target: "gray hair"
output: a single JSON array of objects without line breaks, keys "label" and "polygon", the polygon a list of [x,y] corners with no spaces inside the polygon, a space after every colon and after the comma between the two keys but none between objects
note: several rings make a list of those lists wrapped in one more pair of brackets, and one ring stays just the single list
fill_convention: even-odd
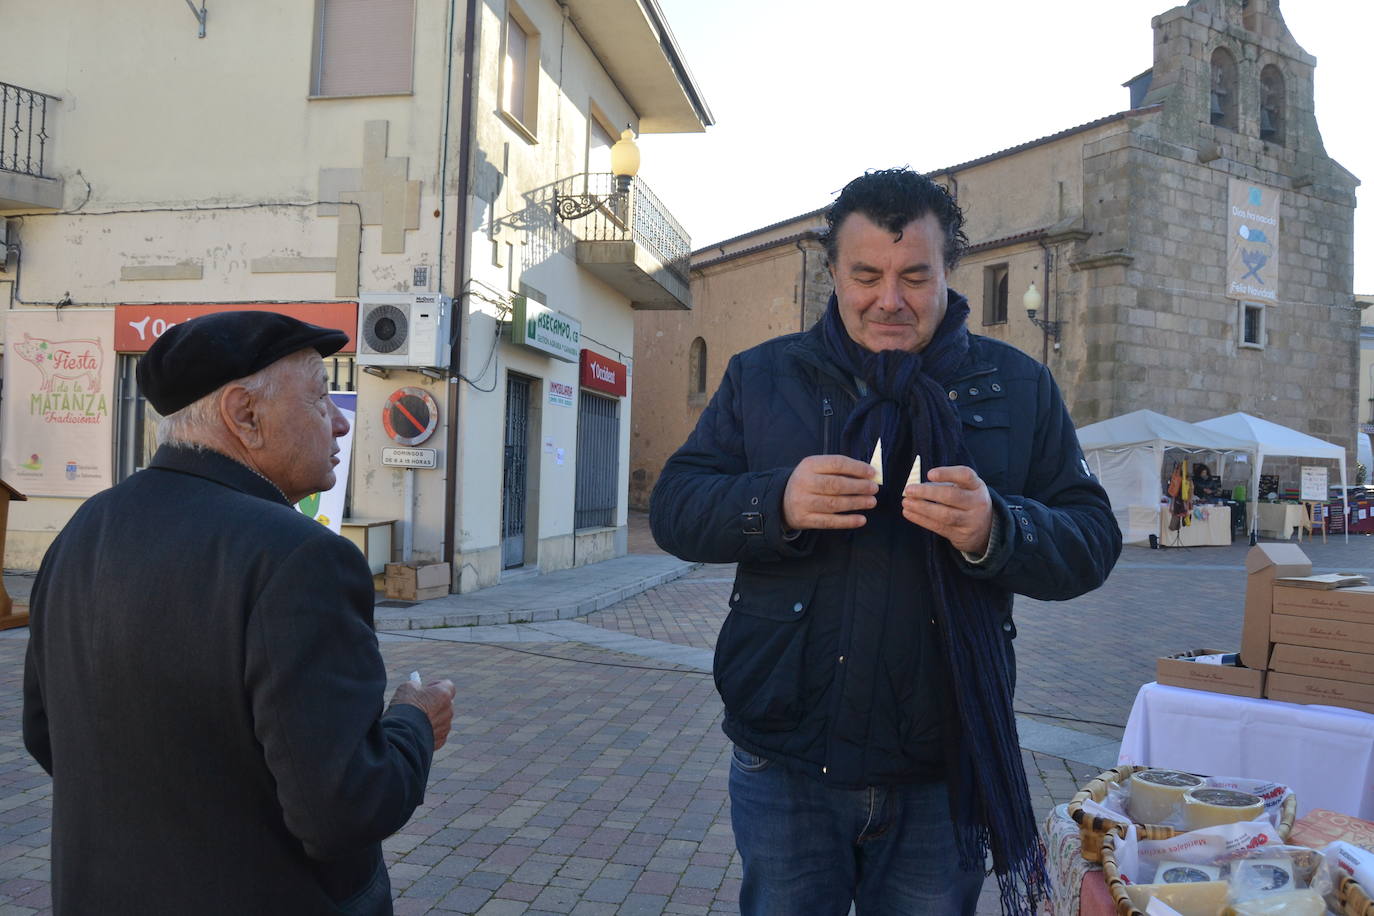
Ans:
[{"label": "gray hair", "polygon": [[159,419],[157,424],[156,439],[158,446],[169,444],[198,449],[205,447],[206,434],[223,427],[218,405],[224,389],[232,385],[241,385],[255,398],[271,399],[277,396],[290,371],[303,371],[308,365],[319,362],[319,353],[311,347],[285,357],[251,375],[228,383],[178,411]]}]

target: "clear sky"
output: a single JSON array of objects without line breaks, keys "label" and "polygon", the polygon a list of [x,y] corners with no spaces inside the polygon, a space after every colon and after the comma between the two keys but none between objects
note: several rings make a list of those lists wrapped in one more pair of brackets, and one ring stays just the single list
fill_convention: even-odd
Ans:
[{"label": "clear sky", "polygon": [[[1166,0],[1055,0],[1047,3],[977,0],[939,4],[897,0],[658,0],[718,124],[703,134],[643,136],[641,175],[691,234],[694,249],[827,205],[844,182],[867,169],[905,165],[924,171],[954,165],[1129,108],[1128,92],[1120,84],[1152,66],[1152,17],[1174,6]],[[1362,199],[1374,192],[1374,131],[1370,58],[1374,32],[1374,3],[1369,0],[1285,0],[1281,11],[1297,43],[1316,58],[1316,113],[1327,153],[1364,181]],[[1374,294],[1374,203],[1356,211],[1355,292]]]}]

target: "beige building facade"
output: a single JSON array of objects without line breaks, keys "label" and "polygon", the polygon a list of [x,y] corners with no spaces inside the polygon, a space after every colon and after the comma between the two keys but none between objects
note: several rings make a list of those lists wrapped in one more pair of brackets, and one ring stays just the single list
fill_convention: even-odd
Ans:
[{"label": "beige building facade", "polygon": [[[1284,26],[1277,0],[1194,0],[1154,17],[1155,66],[1126,83],[1130,107],[1093,122],[929,174],[952,191],[965,210],[970,249],[950,280],[971,302],[970,330],[1008,342],[1050,365],[1079,426],[1146,407],[1190,422],[1242,410],[1345,446],[1354,465],[1360,324],[1353,293],[1353,211],[1358,180],[1325,153],[1313,110],[1313,60]],[[732,353],[764,340],[772,324],[801,331],[818,317],[823,287],[800,252],[823,224],[823,209],[694,254],[692,277],[698,306],[686,316],[641,315],[635,332],[641,350],[656,346],[664,355],[639,375],[639,398],[632,450],[631,502],[644,506],[662,463],[685,438],[701,409],[689,403],[691,342],[705,339],[712,390]],[[1031,283],[1043,301],[1033,324],[1021,303]],[[776,311],[771,323],[757,313]]]},{"label": "beige building facade", "polygon": [[[392,545],[372,561],[450,562],[452,590],[484,588],[520,570],[554,570],[624,553],[634,315],[637,308],[688,308],[687,237],[640,177],[614,186],[609,150],[622,133],[703,131],[712,120],[654,0],[379,0],[218,6],[202,19],[190,9],[141,1],[101,11],[66,1],[21,0],[7,8],[0,63],[7,124],[21,123],[23,136],[0,149],[0,226],[5,227],[0,293],[9,327],[81,313],[84,326],[109,327],[99,341],[116,372],[106,403],[107,485],[133,473],[150,458],[152,416],[131,382],[137,358],[161,329],[200,311],[266,307],[346,329],[354,339],[332,366],[336,387],[357,395],[346,522],[390,530]],[[30,569],[83,500],[50,492],[41,489],[10,512],[7,565]],[[431,406],[426,439],[390,425],[388,411],[406,397]],[[7,383],[0,409],[15,416],[35,405]],[[401,307],[404,344],[387,335],[385,306]],[[23,379],[14,340],[6,340],[6,378]],[[41,448],[15,445],[5,453],[38,458]],[[49,460],[74,461],[53,444]],[[433,449],[418,458],[393,449]]]}]

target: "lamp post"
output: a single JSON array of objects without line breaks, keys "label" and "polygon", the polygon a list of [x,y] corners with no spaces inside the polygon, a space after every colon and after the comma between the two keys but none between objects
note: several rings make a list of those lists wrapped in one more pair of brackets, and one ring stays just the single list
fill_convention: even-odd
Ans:
[{"label": "lamp post", "polygon": [[[640,151],[635,143],[633,130],[627,125],[620,138],[610,149],[611,169],[613,180],[612,192],[608,195],[600,195],[591,192],[590,187],[584,195],[555,193],[555,208],[559,218],[568,221],[580,219],[599,210],[622,224],[628,222],[632,184],[640,165]],[[593,176],[584,176],[587,181]]]},{"label": "lamp post", "polygon": [[1023,297],[1022,301],[1028,317],[1032,324],[1042,329],[1048,337],[1053,339],[1057,347],[1060,340],[1060,321],[1036,318],[1036,314],[1040,309],[1043,303],[1043,297],[1032,280]]}]

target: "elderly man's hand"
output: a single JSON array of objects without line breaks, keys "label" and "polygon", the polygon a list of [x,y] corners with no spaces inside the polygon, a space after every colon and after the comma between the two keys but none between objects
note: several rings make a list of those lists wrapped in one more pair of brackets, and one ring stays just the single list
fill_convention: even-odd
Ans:
[{"label": "elderly man's hand", "polygon": [[456,693],[456,687],[448,678],[422,686],[410,681],[404,682],[398,687],[391,701],[391,705],[406,704],[418,707],[425,713],[431,724],[434,736],[434,750],[436,751],[444,745],[450,731],[453,714],[452,702]]},{"label": "elderly man's hand", "polygon": [[841,455],[821,455],[804,458],[794,469],[787,482],[783,499],[783,520],[786,528],[796,531],[811,529],[853,529],[865,524],[866,518],[857,511],[874,508],[879,487],[873,478],[876,473],[872,465]]},{"label": "elderly man's hand", "polygon": [[980,557],[986,552],[992,528],[992,502],[985,484],[973,469],[965,466],[931,468],[926,476],[931,483],[908,485],[903,492],[903,517],[945,538],[956,548],[966,553]]}]

